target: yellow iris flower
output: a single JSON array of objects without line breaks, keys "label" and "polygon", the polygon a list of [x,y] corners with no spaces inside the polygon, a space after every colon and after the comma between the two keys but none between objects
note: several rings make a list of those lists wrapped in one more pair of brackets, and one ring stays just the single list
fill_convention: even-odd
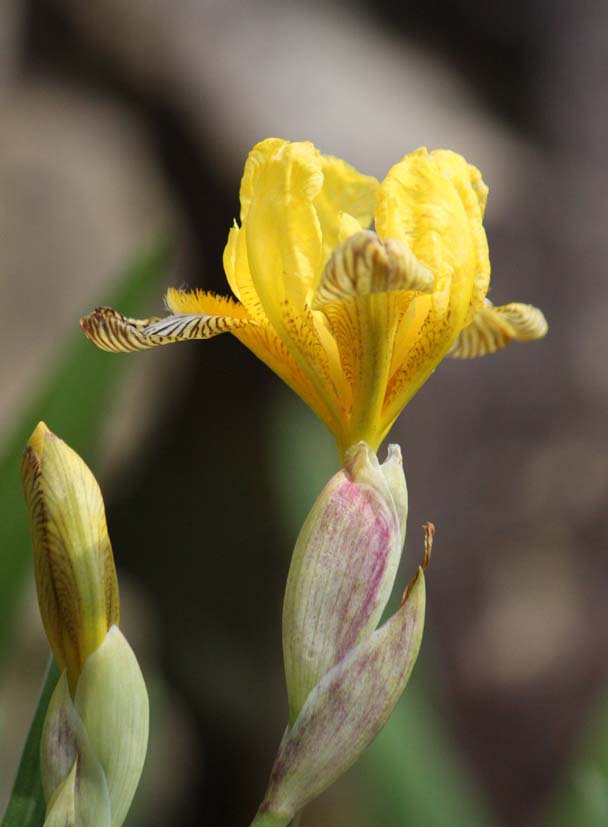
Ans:
[{"label": "yellow iris flower", "polygon": [[312,408],[334,435],[341,454],[361,439],[376,451],[400,412],[445,356],[469,357],[493,352],[511,341],[541,338],[548,328],[542,312],[528,305],[512,304],[494,308],[486,298],[490,277],[488,249],[482,221],[488,191],[478,170],[453,151],[418,149],[396,164],[381,183],[333,157],[322,155],[310,142],[294,143],[272,138],[255,145],[247,160],[240,190],[241,220],[230,231],[223,258],[227,278],[236,300],[201,291],[168,290],[165,303],[172,314],[162,319],[133,320],[110,308],[99,308],[80,321],[87,336],[105,351],[130,351],[230,332],[283,379]]}]

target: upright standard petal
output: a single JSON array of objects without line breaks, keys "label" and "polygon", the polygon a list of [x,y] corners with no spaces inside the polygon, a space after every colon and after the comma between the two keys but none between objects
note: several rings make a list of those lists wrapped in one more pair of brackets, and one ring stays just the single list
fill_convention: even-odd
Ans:
[{"label": "upright standard petal", "polygon": [[[344,216],[348,216],[357,229],[365,229],[372,223],[375,209],[378,181],[373,177],[364,175],[340,159],[329,156],[321,155],[321,164],[323,179],[323,185],[314,202],[321,228],[322,238],[322,264],[326,262],[334,250],[342,240]],[[312,296],[308,296],[310,304]]]},{"label": "upright standard petal", "polygon": [[251,200],[240,231],[245,234],[249,266],[256,292],[270,324],[278,332],[285,326],[284,309],[287,304],[295,312],[303,312],[307,295],[322,266],[322,241],[321,226],[314,203],[323,186],[323,176],[321,154],[310,142],[282,144],[276,151],[265,156],[257,168]]},{"label": "upright standard petal", "polygon": [[406,242],[416,257],[435,275],[434,292],[416,298],[401,319],[396,333],[392,364],[384,401],[381,431],[385,434],[401,410],[447,353],[471,311],[472,302],[481,301],[488,282],[490,269],[482,217],[483,188],[474,169],[469,167],[460,156],[445,152],[429,153],[423,148],[407,156],[390,171],[380,188],[376,218],[376,227],[380,236],[400,239]]},{"label": "upright standard petal", "polygon": [[[243,305],[252,318],[262,322],[267,320],[261,305],[252,277],[248,261],[246,233],[235,223],[229,234],[228,241],[224,253],[224,266],[228,282],[234,294]],[[240,189],[240,217],[241,227],[246,224],[250,206],[256,190],[258,178],[266,163],[282,147],[289,142],[275,138],[270,138],[256,144],[249,154],[245,166]]]}]

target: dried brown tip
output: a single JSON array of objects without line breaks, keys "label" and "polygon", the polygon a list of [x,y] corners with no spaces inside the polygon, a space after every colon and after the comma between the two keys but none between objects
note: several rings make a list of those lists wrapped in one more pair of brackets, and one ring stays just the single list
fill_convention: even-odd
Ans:
[{"label": "dried brown tip", "polygon": [[403,594],[401,604],[402,606],[406,601],[409,594],[421,572],[426,570],[430,562],[434,536],[435,532],[435,527],[433,523],[429,522],[423,525],[422,527],[425,533],[424,546],[424,555],[423,560],[415,575],[413,577],[408,584]]}]

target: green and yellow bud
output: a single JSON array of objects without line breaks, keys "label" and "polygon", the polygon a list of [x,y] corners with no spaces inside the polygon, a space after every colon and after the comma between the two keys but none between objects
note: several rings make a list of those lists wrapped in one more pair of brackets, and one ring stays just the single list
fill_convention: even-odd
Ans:
[{"label": "green and yellow bud", "polygon": [[[41,741],[41,773],[45,797],[48,803],[45,827],[56,824],[75,824],[82,827],[119,827],[123,824],[139,782],[147,749],[149,718],[149,707],[146,687],[136,657],[119,629],[115,626],[110,629],[102,644],[88,659],[79,678],[74,696],[70,694],[65,673],[60,680],[49,705]],[[76,821],[61,821],[60,816],[76,810]]]},{"label": "green and yellow bud", "polygon": [[36,581],[41,615],[49,643],[62,674],[47,709],[40,745],[41,780],[47,808],[44,827],[122,827],[140,779],[147,749],[149,722],[149,705],[146,687],[137,659],[118,627],[119,611],[118,585],[101,492],[93,475],[81,458],[41,422],[30,438],[23,457],[22,478],[33,541]]},{"label": "green and yellow bud", "polygon": [[119,593],[111,546],[107,530],[103,499],[95,478],[81,458],[41,422],[34,431],[25,450],[22,463],[22,479],[34,551],[35,574],[39,605],[45,631],[58,666],[67,671],[69,686],[72,691],[87,659],[101,644],[111,626],[119,622]]}]

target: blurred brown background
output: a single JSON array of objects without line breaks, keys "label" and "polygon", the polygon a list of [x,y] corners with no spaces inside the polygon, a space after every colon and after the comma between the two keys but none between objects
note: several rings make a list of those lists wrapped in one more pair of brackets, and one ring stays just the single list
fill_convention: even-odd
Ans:
[{"label": "blurred brown background", "polygon": [[[575,737],[606,685],[607,589],[606,320],[608,84],[608,4],[597,2],[497,2],[310,3],[224,0],[0,0],[0,220],[1,278],[0,439],[8,432],[68,330],[99,300],[128,258],[166,229],[178,240],[175,265],[166,282],[226,291],[220,256],[238,204],[239,179],[248,148],[267,135],[308,140],[379,178],[406,152],[420,145],[454,148],[480,167],[491,190],[486,224],[493,263],[492,300],[530,302],[543,308],[551,325],[547,340],[469,363],[445,361],[402,416],[390,437],[403,445],[410,493],[408,552],[401,583],[421,553],[420,523],[432,518],[438,529],[430,582],[425,660],[439,684],[442,709],[457,747],[493,807],[496,825],[534,825],[574,748]],[[280,655],[280,606],[291,546],[311,499],[286,518],[284,481],[308,473],[300,461],[329,473],[334,460],[328,443],[270,372],[229,337],[133,357],[130,386],[113,408],[102,470],[117,561],[132,604],[134,633],[162,677],[156,699],[165,711],[140,822],[149,825],[245,824],[257,806],[283,726],[285,706]],[[348,779],[320,801],[309,824],[358,825],[356,812],[348,812]],[[317,433],[320,455],[292,456],[282,422],[287,413]],[[0,680],[2,715],[22,696],[25,719],[32,694],[21,695],[28,662]],[[23,733],[17,727],[9,750],[18,752]],[[11,760],[5,759],[3,793],[10,784]],[[140,313],[161,312],[161,297]]]}]

